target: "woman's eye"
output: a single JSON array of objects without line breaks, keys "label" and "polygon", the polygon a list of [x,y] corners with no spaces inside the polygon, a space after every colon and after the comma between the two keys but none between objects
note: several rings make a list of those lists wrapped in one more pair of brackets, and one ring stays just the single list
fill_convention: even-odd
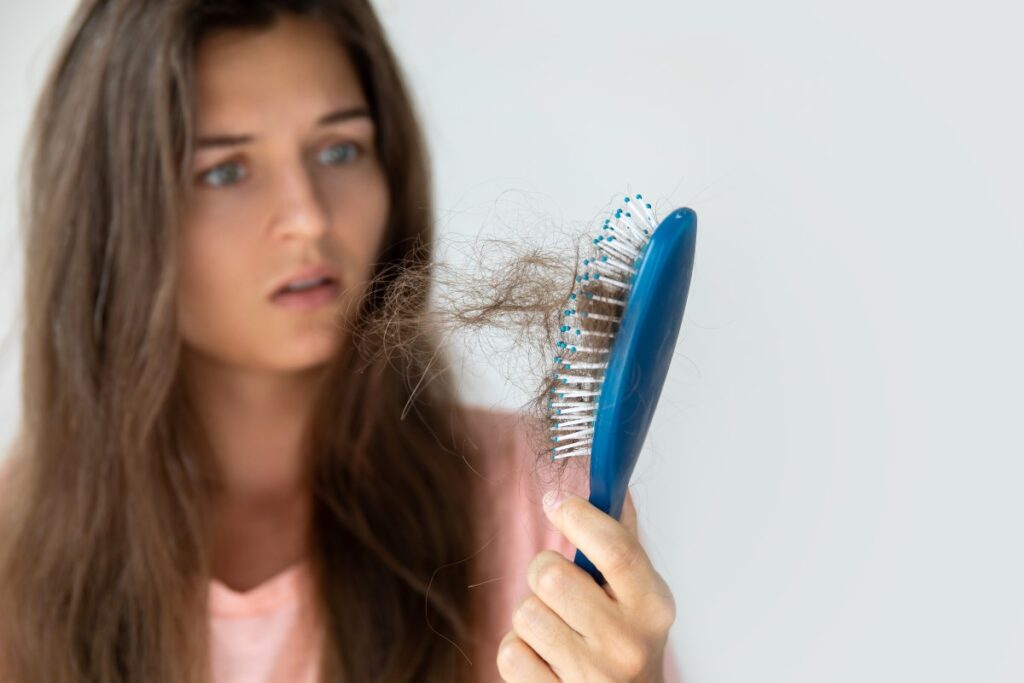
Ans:
[{"label": "woman's eye", "polygon": [[331,164],[342,164],[352,160],[361,150],[357,144],[349,142],[331,146],[327,148],[321,155],[321,159],[326,159],[326,163]]},{"label": "woman's eye", "polygon": [[[232,179],[232,176],[237,176],[244,177],[244,171],[240,175],[238,171],[242,167],[236,163],[226,163],[214,167],[208,171],[202,174],[201,178],[205,184],[211,185],[216,187],[233,184],[236,180]],[[222,179],[214,182],[205,182],[209,179],[218,177]],[[229,169],[235,169],[236,173],[223,173]],[[226,175],[226,180],[223,179]]]},{"label": "woman's eye", "polygon": [[[214,167],[199,176],[203,184],[215,187],[220,187],[233,184],[247,175],[240,163],[228,162]],[[321,153],[320,158],[323,162],[329,165],[339,165],[350,163],[362,153],[362,148],[356,143],[348,142],[328,147]]]}]

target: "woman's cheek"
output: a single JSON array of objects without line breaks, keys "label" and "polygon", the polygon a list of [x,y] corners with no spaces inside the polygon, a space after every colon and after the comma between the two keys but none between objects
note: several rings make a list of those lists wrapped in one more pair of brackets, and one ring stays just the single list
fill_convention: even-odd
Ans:
[{"label": "woman's cheek", "polygon": [[251,313],[240,297],[258,295],[246,283],[250,280],[238,271],[238,265],[244,261],[243,248],[232,248],[229,231],[214,232],[209,224],[191,225],[182,242],[182,262],[180,272],[178,312],[180,331],[185,342],[212,355],[229,356],[236,353],[232,330],[245,334],[244,318]]}]

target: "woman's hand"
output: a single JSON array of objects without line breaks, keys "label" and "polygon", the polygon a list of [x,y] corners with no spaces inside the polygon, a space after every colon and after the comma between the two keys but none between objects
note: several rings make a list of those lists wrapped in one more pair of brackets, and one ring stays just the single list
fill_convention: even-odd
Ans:
[{"label": "woman's hand", "polygon": [[580,497],[570,495],[550,509],[544,505],[549,519],[601,572],[608,583],[601,588],[587,572],[556,551],[544,549],[531,560],[526,578],[533,594],[526,597],[513,614],[512,628],[500,642],[497,658],[498,669],[504,681],[537,683],[557,681],[622,682],[661,683],[663,674],[662,665],[669,628],[675,620],[675,602],[668,585],[653,567],[638,539],[636,511],[627,491],[620,523]]}]

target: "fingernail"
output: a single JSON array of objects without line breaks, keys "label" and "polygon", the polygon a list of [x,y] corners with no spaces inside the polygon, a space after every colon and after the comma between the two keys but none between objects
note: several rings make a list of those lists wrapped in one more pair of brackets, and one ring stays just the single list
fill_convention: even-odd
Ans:
[{"label": "fingernail", "polygon": [[543,497],[542,502],[545,512],[550,512],[557,508],[564,500],[565,496],[560,494],[557,490],[548,490]]}]

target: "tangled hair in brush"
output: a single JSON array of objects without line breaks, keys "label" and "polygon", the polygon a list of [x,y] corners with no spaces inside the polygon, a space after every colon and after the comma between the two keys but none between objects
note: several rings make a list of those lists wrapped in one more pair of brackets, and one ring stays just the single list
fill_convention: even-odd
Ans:
[{"label": "tangled hair in brush", "polygon": [[[366,357],[396,367],[400,375],[410,360],[441,375],[450,370],[438,364],[451,361],[448,355],[422,341],[464,338],[475,362],[491,366],[505,380],[518,387],[526,399],[516,409],[519,429],[526,434],[536,459],[536,473],[546,485],[558,485],[571,468],[588,467],[585,458],[567,458],[550,462],[552,445],[548,404],[557,382],[552,378],[553,358],[570,293],[581,288],[576,279],[585,268],[580,264],[591,254],[596,222],[578,226],[545,221],[535,235],[508,237],[481,234],[471,238],[443,235],[432,245],[417,244],[409,251],[414,257],[380,274],[391,281],[388,293],[372,317],[346,329]],[[582,312],[620,315],[622,311],[609,304],[581,299],[572,304]],[[430,306],[415,305],[416,293],[431,290],[436,294]],[[617,324],[593,320],[589,328],[613,333]],[[425,252],[437,253],[439,245],[461,258],[428,257]],[[529,232],[530,225],[516,224],[515,233]],[[510,359],[522,362],[517,372],[508,365]],[[342,310],[335,319],[352,320]],[[509,190],[495,204],[515,193]],[[413,388],[412,397],[422,387]]]}]

